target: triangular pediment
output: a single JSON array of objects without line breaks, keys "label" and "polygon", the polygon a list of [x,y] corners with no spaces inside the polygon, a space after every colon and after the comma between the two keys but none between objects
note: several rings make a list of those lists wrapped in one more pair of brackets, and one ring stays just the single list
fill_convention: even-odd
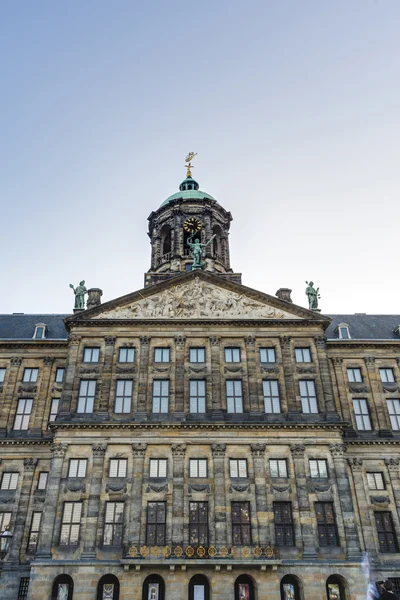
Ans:
[{"label": "triangular pediment", "polygon": [[228,319],[251,320],[305,320],[330,321],[326,317],[298,306],[227,280],[219,276],[202,271],[198,271],[182,275],[96,307],[70,317],[67,321],[98,320],[177,320],[203,320],[224,320]]}]

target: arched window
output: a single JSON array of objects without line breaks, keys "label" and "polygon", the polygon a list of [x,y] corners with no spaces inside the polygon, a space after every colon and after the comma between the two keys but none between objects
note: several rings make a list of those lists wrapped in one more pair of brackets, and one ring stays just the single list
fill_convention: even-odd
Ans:
[{"label": "arched window", "polygon": [[298,578],[292,575],[287,575],[282,578],[281,583],[281,600],[301,600],[300,591],[300,587]]},{"label": "arched window", "polygon": [[165,596],[165,584],[163,578],[160,576],[155,574],[147,577],[144,582],[143,585],[142,600],[164,600]]},{"label": "arched window", "polygon": [[342,577],[335,575],[331,575],[327,580],[326,586],[327,592],[327,600],[346,600],[345,589],[344,581]]},{"label": "arched window", "polygon": [[351,339],[350,331],[349,326],[347,323],[341,323],[337,326],[336,330],[338,334],[339,339]]},{"label": "arched window", "polygon": [[192,577],[189,583],[189,600],[209,600],[209,583],[207,578],[203,575],[198,574]]},{"label": "arched window", "polygon": [[36,324],[34,333],[33,338],[36,339],[44,339],[46,336],[46,332],[47,328],[46,324],[42,323],[37,323],[39,324]]},{"label": "arched window", "polygon": [[54,580],[52,592],[51,600],[73,600],[73,586],[74,586],[72,578],[68,575],[60,575]]},{"label": "arched window", "polygon": [[161,256],[171,252],[171,229],[169,225],[164,225],[161,231]]},{"label": "arched window", "polygon": [[217,236],[213,239],[212,245],[213,243],[213,256],[217,255],[222,258],[222,246],[221,241],[222,231],[219,225],[214,225],[212,233]]},{"label": "arched window", "polygon": [[235,584],[235,600],[254,600],[254,584],[252,579],[247,575],[241,575],[236,579]]},{"label": "arched window", "polygon": [[97,600],[119,600],[119,581],[117,577],[111,574],[107,574],[100,579],[98,583],[97,594]]}]

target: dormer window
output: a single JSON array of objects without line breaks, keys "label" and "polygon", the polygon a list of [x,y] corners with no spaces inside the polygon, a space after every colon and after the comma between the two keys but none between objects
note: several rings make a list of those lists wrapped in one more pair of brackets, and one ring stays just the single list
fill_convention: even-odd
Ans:
[{"label": "dormer window", "polygon": [[46,328],[47,330],[46,324],[42,323],[36,324],[35,331],[33,337],[35,339],[44,339],[46,336]]},{"label": "dormer window", "polygon": [[399,326],[398,324],[394,330],[394,333],[398,335],[396,336],[399,336],[400,338],[400,323]]},{"label": "dormer window", "polygon": [[337,331],[339,339],[351,339],[351,337],[348,324],[344,323],[342,323],[337,326]]}]

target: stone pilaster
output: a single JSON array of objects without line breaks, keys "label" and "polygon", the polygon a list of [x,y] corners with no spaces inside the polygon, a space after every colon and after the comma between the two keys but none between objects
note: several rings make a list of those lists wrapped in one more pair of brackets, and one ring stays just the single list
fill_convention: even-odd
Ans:
[{"label": "stone pilaster", "polygon": [[271,539],[270,524],[268,521],[267,498],[266,493],[266,481],[265,458],[266,444],[260,443],[250,445],[253,458],[255,485],[255,495],[257,514],[258,526],[259,544],[262,546],[267,544]]},{"label": "stone pilaster", "polygon": [[247,368],[249,409],[252,413],[260,412],[260,404],[258,392],[257,379],[256,359],[255,346],[256,338],[253,336],[245,336],[244,340],[246,345]]},{"label": "stone pilaster", "polygon": [[225,478],[225,460],[226,444],[215,443],[211,446],[213,461],[214,491],[215,528],[215,539],[220,546],[227,544],[226,501]]},{"label": "stone pilaster", "polygon": [[217,419],[222,417],[222,409],[221,386],[220,357],[220,337],[216,336],[210,336],[211,352],[211,370],[212,392],[212,417]]},{"label": "stone pilaster", "polygon": [[99,407],[98,408],[98,413],[108,416],[110,409],[109,402],[110,402],[113,360],[114,352],[114,347],[116,338],[113,336],[105,336],[105,343],[104,362],[102,370],[101,386]]},{"label": "stone pilaster", "polygon": [[143,534],[143,540],[141,538],[142,497],[143,480],[144,460],[147,447],[147,443],[132,443],[133,460],[132,479],[130,499],[129,524],[129,532],[128,537],[129,541],[129,545],[134,545],[138,547],[145,540],[145,531]]},{"label": "stone pilaster", "polygon": [[386,406],[380,378],[375,363],[375,357],[369,356],[364,358],[364,360],[366,367],[373,401],[370,407],[371,413],[375,410],[376,424],[381,433],[384,432],[391,432],[391,425]]},{"label": "stone pilaster", "polygon": [[[0,436],[6,436],[6,431],[12,429],[13,425],[13,421],[15,414],[15,410],[11,410],[13,399],[16,398],[16,393],[18,380],[21,380],[22,371],[21,369],[22,359],[19,357],[13,357],[10,362],[10,371],[8,375],[6,387],[4,389],[4,395],[0,407]],[[15,407],[17,406],[17,402],[15,399]]]},{"label": "stone pilaster", "polygon": [[178,335],[174,337],[175,343],[175,416],[180,419],[183,419],[185,414],[184,401],[184,358],[186,337],[182,335]]},{"label": "stone pilaster", "polygon": [[367,495],[363,474],[363,459],[356,457],[347,458],[347,462],[351,470],[358,508],[360,524],[361,524],[363,537],[365,545],[364,551],[365,549],[371,557],[376,554],[374,539],[373,525],[372,525],[369,512],[369,499]]},{"label": "stone pilaster", "polygon": [[400,484],[399,465],[400,459],[396,457],[385,458],[385,464],[387,468],[389,475],[394,497],[395,499],[397,513],[400,520]]},{"label": "stone pilaster", "polygon": [[285,384],[287,401],[288,413],[301,413],[300,406],[296,401],[296,393],[293,375],[292,352],[290,336],[281,336],[280,339],[283,367]]},{"label": "stone pilaster", "polygon": [[184,461],[186,450],[186,444],[178,443],[171,446],[173,457],[173,499],[172,522],[172,544],[184,544],[184,525],[183,521],[184,507]]},{"label": "stone pilaster", "polygon": [[49,400],[48,404],[52,401],[49,397],[50,385],[50,379],[53,361],[55,360],[51,357],[43,357],[43,366],[40,378],[39,387],[37,398],[33,405],[33,408],[29,428],[31,432],[41,433],[42,427],[46,429],[46,425],[48,418],[48,414],[46,414],[46,405],[48,398]]},{"label": "stone pilaster", "polygon": [[73,390],[76,370],[78,353],[81,336],[71,335],[69,338],[69,343],[63,388],[60,405],[59,416],[60,419],[68,419],[71,413],[72,409]]},{"label": "stone pilaster", "polygon": [[98,518],[100,510],[100,499],[101,487],[104,469],[104,459],[107,448],[107,444],[97,443],[92,445],[92,467],[86,520],[85,524],[84,539],[85,541],[82,555],[82,559],[94,559],[96,556],[96,543],[98,522]]},{"label": "stone pilaster", "polygon": [[347,556],[348,560],[357,560],[361,557],[360,546],[357,529],[355,521],[355,515],[351,489],[348,474],[345,454],[347,450],[347,445],[338,443],[340,444],[330,444],[329,449],[333,458],[336,478],[338,495],[340,499],[340,504],[344,526],[347,550]]},{"label": "stone pilaster", "polygon": [[62,467],[65,455],[68,449],[68,444],[53,443],[51,447],[51,463],[46,495],[46,499],[44,504],[43,515],[39,540],[36,556],[42,558],[51,558],[51,549],[53,542],[54,527],[57,511],[62,509],[58,505],[58,500],[62,471]]},{"label": "stone pilaster", "polygon": [[21,543],[23,538],[30,498],[32,494],[32,485],[34,473],[38,460],[33,458],[26,458],[24,461],[24,469],[22,485],[13,532],[13,536],[11,548],[6,560],[9,562],[19,562],[22,548]]},{"label": "stone pilaster", "polygon": [[343,370],[343,358],[339,357],[334,357],[333,360],[334,369],[336,380],[336,388],[338,391],[343,420],[348,422],[351,425],[352,422],[349,407],[347,391],[347,386]]},{"label": "stone pilaster", "polygon": [[174,217],[173,240],[172,239],[173,245],[173,252],[174,256],[179,256],[182,254],[181,249],[180,238],[180,234],[181,226],[180,228],[181,220],[181,213],[180,209],[174,209],[173,212]]},{"label": "stone pilaster", "polygon": [[[211,219],[211,210],[205,208],[204,213],[204,221],[205,225],[204,229],[205,233],[205,241],[206,243],[210,240],[212,236]],[[205,257],[210,258],[212,257],[212,243],[206,246],[205,251]]]},{"label": "stone pilaster", "polygon": [[317,558],[316,542],[313,531],[308,490],[307,485],[305,466],[305,446],[302,444],[296,444],[290,446],[294,464],[296,479],[296,486],[298,501],[300,516],[300,521],[303,545],[303,558]]},{"label": "stone pilaster", "polygon": [[326,351],[326,338],[322,336],[315,336],[315,341],[319,366],[319,370],[322,384],[322,388],[325,402],[326,415],[328,420],[339,420],[339,416],[337,413],[334,397],[331,376],[329,368],[329,364]]},{"label": "stone pilaster", "polygon": [[148,336],[140,336],[140,361],[138,377],[138,386],[137,407],[136,420],[147,420],[147,402],[148,380],[149,361],[150,351],[150,342],[151,338]]}]

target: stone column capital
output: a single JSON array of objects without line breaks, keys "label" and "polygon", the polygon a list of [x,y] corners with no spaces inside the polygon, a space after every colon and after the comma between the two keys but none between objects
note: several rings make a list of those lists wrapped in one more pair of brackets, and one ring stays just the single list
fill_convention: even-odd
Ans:
[{"label": "stone column capital", "polygon": [[92,445],[92,452],[94,456],[99,457],[104,457],[105,454],[107,449],[107,444],[97,443]]},{"label": "stone column capital", "polygon": [[344,457],[344,456],[347,451],[347,445],[345,444],[329,444],[329,449],[334,459],[335,458],[340,458]]},{"label": "stone column capital", "polygon": [[315,336],[314,338],[317,349],[325,349],[326,347],[326,337],[324,336]]},{"label": "stone column capital", "polygon": [[54,358],[52,357],[45,357],[44,356],[43,361],[44,366],[49,367],[49,366],[51,367],[54,361]]},{"label": "stone column capital", "polygon": [[348,465],[350,466],[352,471],[355,472],[360,472],[362,471],[363,463],[363,459],[356,457],[350,457],[352,458],[347,458]]},{"label": "stone column capital", "polygon": [[182,443],[178,444],[172,444],[171,448],[173,456],[176,457],[182,457],[185,455],[186,451],[186,444]]},{"label": "stone column capital", "polygon": [[256,338],[257,337],[253,336],[249,335],[250,336],[245,336],[244,339],[246,346],[254,347],[255,346]]},{"label": "stone column capital", "polygon": [[400,459],[395,457],[390,457],[392,458],[385,458],[384,461],[386,466],[387,466],[390,476],[391,477],[398,478],[399,476],[399,465]]},{"label": "stone column capital", "polygon": [[52,443],[50,449],[51,453],[51,457],[52,459],[59,458],[63,458],[65,455],[68,449],[68,444],[54,443]]},{"label": "stone column capital", "polygon": [[368,357],[364,357],[364,361],[367,367],[367,368],[371,368],[375,366],[375,357],[371,356],[366,356]]},{"label": "stone column capital", "polygon": [[151,336],[141,336],[139,337],[141,345],[149,345],[151,340]]},{"label": "stone column capital", "polygon": [[280,342],[282,346],[289,346],[290,348],[291,342],[291,336],[286,335],[282,335],[281,337],[280,335]]},{"label": "stone column capital", "polygon": [[133,456],[136,457],[144,457],[147,448],[147,444],[145,443],[134,443],[132,444],[132,448]]},{"label": "stone column capital", "polygon": [[183,335],[176,335],[174,338],[175,343],[177,347],[184,347],[186,341],[186,337]]},{"label": "stone column capital", "polygon": [[81,336],[77,336],[77,335],[72,334],[70,335],[69,336],[68,341],[70,345],[77,345],[79,344],[81,340]]},{"label": "stone column capital", "polygon": [[341,366],[343,363],[343,358],[339,357],[333,357],[333,362],[334,366]]},{"label": "stone column capital", "polygon": [[24,470],[33,472],[39,460],[31,457],[28,458],[24,459]]},{"label": "stone column capital", "polygon": [[221,338],[218,336],[210,336],[209,338],[212,346],[219,346]]},{"label": "stone column capital", "polygon": [[305,449],[305,445],[303,444],[295,444],[290,446],[290,450],[294,458],[304,458]]},{"label": "stone column capital", "polygon": [[116,339],[116,337],[114,336],[105,336],[104,338],[106,346],[114,346]]},{"label": "stone column capital", "polygon": [[252,455],[256,457],[260,457],[265,455],[266,448],[266,444],[260,443],[256,443],[258,444],[251,444],[251,451]]},{"label": "stone column capital", "polygon": [[22,362],[22,358],[20,357],[16,357],[12,358],[10,362],[11,362],[11,366],[19,367],[20,366]]},{"label": "stone column capital", "polygon": [[212,444],[211,448],[213,457],[223,457],[225,456],[226,448],[226,444],[222,444],[216,443],[214,444]]}]

